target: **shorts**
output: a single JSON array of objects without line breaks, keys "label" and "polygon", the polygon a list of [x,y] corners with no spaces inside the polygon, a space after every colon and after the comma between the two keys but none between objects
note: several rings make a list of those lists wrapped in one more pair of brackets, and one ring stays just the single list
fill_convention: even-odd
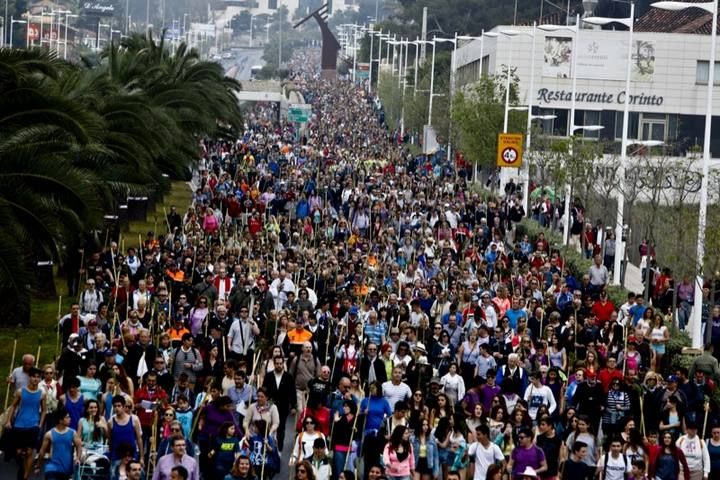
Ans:
[{"label": "shorts", "polygon": [[666,345],[664,344],[651,344],[652,349],[654,350],[656,354],[665,354],[666,352]]},{"label": "shorts", "polygon": [[420,457],[416,466],[415,472],[422,475],[423,474],[430,475],[434,474],[433,473],[432,469],[428,466],[428,463],[427,458]]},{"label": "shorts", "polygon": [[29,428],[13,428],[12,431],[13,444],[16,449],[37,449],[39,440],[39,427],[33,427]]}]

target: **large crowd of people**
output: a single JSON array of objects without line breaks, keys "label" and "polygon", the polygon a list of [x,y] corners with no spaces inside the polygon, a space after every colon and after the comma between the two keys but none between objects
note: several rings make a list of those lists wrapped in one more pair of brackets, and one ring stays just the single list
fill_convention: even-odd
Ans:
[{"label": "large crowd of people", "polygon": [[[245,135],[234,141],[203,141],[191,205],[171,208],[163,232],[149,232],[139,248],[122,249],[123,241],[86,255],[78,300],[58,322],[58,359],[42,366],[28,353],[8,378],[14,393],[6,414],[2,447],[6,459],[17,459],[20,480],[41,469],[46,479],[193,480],[268,480],[283,473],[299,480],[486,480],[624,479],[699,480],[720,478],[720,422],[713,402],[719,371],[712,344],[720,347],[720,307],[708,318],[708,348],[690,365],[674,370],[665,355],[670,334],[663,314],[632,293],[621,306],[608,298],[608,264],[598,251],[590,271],[573,273],[544,237],[530,238],[515,227],[524,216],[521,197],[512,187],[504,198],[490,200],[469,185],[465,164],[438,154],[415,156],[385,125],[377,102],[361,85],[320,79],[317,51],[296,52],[292,62],[292,84],[312,106],[312,118],[303,128],[280,121],[276,105],[259,104],[247,114]],[[531,214],[548,226],[552,220],[539,210]]]}]

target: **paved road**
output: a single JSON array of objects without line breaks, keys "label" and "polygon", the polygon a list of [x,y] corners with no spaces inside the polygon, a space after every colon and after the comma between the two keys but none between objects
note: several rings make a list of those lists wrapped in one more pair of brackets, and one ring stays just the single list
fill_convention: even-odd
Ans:
[{"label": "paved road", "polygon": [[234,55],[234,58],[222,60],[222,63],[228,73],[232,68],[234,79],[241,81],[246,81],[250,79],[251,66],[263,65],[264,61],[262,60],[263,50],[262,48],[234,48],[229,51]]},{"label": "paved road", "polygon": [[[290,474],[288,466],[289,457],[290,455],[295,437],[294,425],[295,417],[292,417],[288,419],[286,426],[284,450],[281,453],[281,461],[282,470],[273,478],[278,479],[286,479],[290,478]],[[5,463],[3,459],[0,459],[0,480],[17,480],[17,470],[15,462]],[[38,479],[43,478],[40,476],[34,476],[30,479]]]}]

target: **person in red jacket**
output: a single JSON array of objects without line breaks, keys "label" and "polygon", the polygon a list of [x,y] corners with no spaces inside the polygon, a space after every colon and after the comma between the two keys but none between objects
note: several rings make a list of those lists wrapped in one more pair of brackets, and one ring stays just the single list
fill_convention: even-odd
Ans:
[{"label": "person in red jacket", "polygon": [[609,356],[607,360],[606,368],[599,371],[598,375],[598,379],[602,387],[604,393],[607,394],[613,379],[617,379],[622,382],[624,377],[621,370],[617,369],[617,361],[616,357]]},{"label": "person in red jacket", "polygon": [[134,398],[138,418],[139,418],[143,434],[143,438],[147,439],[151,436],[154,417],[154,412],[156,408],[164,409],[168,407],[168,396],[164,389],[157,384],[157,374],[153,371],[146,373],[141,387],[135,391]]},{"label": "person in red jacket", "polygon": [[596,326],[602,327],[605,323],[611,319],[611,316],[615,309],[613,302],[609,300],[607,292],[603,290],[600,293],[599,299],[595,301],[590,311],[596,316]]}]

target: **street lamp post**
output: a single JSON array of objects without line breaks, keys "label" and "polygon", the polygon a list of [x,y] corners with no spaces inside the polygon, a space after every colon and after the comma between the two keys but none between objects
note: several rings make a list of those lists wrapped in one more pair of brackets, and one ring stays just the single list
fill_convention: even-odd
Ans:
[{"label": "street lamp post", "polygon": [[705,235],[708,194],[708,184],[712,119],[714,77],[716,50],[718,0],[708,2],[698,3],[671,1],[663,1],[651,4],[652,7],[674,11],[683,10],[689,8],[699,8],[712,14],[712,24],[706,107],[703,147],[702,172],[699,207],[698,232],[696,256],[696,276],[692,317],[691,335],[693,348],[702,348],[703,344],[702,331],[701,327],[704,278]]},{"label": "street lamp post", "polygon": [[[621,284],[621,263],[624,258],[626,249],[625,243],[622,238],[622,234],[624,222],[624,198],[628,140],[629,109],[630,101],[624,102],[620,162],[617,171],[618,190],[617,195],[617,209],[615,235],[615,246],[616,244],[612,283],[616,285]],[[584,22],[595,25],[606,25],[612,23],[619,23],[628,27],[629,31],[625,78],[625,88],[626,98],[630,98],[633,43],[634,21],[634,3],[630,4],[630,18],[621,19],[601,17],[593,17],[583,18]]]},{"label": "street lamp post", "polygon": [[435,36],[431,42],[432,46],[431,67],[430,82],[429,103],[428,114],[428,126],[431,127],[432,125],[432,113],[434,90],[434,81],[435,61],[436,45],[436,41]]},{"label": "street lamp post", "polygon": [[[569,116],[569,137],[573,136],[577,130],[594,131],[598,131],[604,128],[602,125],[575,125],[576,100],[577,84],[577,62],[579,43],[580,21],[580,16],[576,14],[576,21],[574,26],[566,25],[541,25],[536,28],[546,31],[571,30],[574,34],[571,66],[572,74],[571,101],[571,106]],[[566,182],[565,189],[564,215],[563,226],[563,242],[566,246],[569,241],[571,212],[570,214],[570,205],[571,199],[570,184]],[[570,155],[572,155],[572,142],[570,145]]]},{"label": "street lamp post", "polygon": [[[506,72],[506,78],[505,99],[504,112],[503,133],[508,133],[509,115],[509,110],[528,110],[528,124],[530,120],[532,105],[532,96],[534,77],[533,73],[535,49],[535,33],[536,25],[534,22],[532,32],[527,32],[512,30],[508,30],[500,31],[500,33],[509,39],[508,52],[508,62]],[[512,38],[521,35],[531,36],[532,40],[530,70],[530,86],[528,92],[528,102],[527,106],[510,106],[509,102],[510,98],[510,85],[512,57]],[[506,182],[505,175],[507,169],[504,167],[500,167],[500,193],[503,193]]]},{"label": "street lamp post", "polygon": [[67,50],[68,36],[69,18],[77,18],[80,16],[76,14],[72,14],[67,11],[65,21],[64,43],[63,55],[63,59],[67,59]]},{"label": "street lamp post", "polygon": [[249,47],[251,47],[252,49],[253,43],[253,33],[254,19],[254,15],[251,14],[250,23],[250,30]]},{"label": "street lamp post", "polygon": [[10,49],[12,49],[14,45],[13,38],[13,25],[17,23],[18,24],[24,24],[28,23],[24,20],[15,20],[11,15],[10,20],[10,32],[9,45]]},{"label": "street lamp post", "polygon": [[[456,32],[453,38],[436,38],[436,42],[449,42],[453,44],[453,50],[451,56],[450,78],[449,93],[449,109],[452,114],[452,102],[454,94],[456,56],[458,41],[457,33]],[[448,136],[447,159],[451,161],[452,144],[451,143],[451,133],[452,119],[450,115],[448,126],[449,127]]]}]

